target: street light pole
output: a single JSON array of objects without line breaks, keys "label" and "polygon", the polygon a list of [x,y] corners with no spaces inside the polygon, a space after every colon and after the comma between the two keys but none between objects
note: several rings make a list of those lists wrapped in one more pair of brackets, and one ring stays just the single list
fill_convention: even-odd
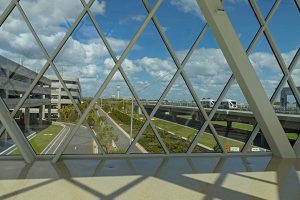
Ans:
[{"label": "street light pole", "polygon": [[132,141],[133,124],[133,110],[134,112],[133,105],[133,97],[132,95],[131,102],[132,100],[131,107],[131,118],[130,133],[130,145]]},{"label": "street light pole", "polygon": [[120,97],[120,90],[121,86],[119,85],[117,85],[117,97],[118,101]]},{"label": "street light pole", "polygon": [[[132,94],[131,101],[132,99],[131,112],[131,119],[130,134],[130,144],[131,144],[133,140],[132,141],[133,137],[132,135],[133,129],[133,110],[134,112],[133,106],[134,102],[133,104],[133,98],[134,98]],[[150,86],[152,85],[150,83],[141,88],[136,91],[137,92],[141,91],[145,89]],[[156,81],[160,81],[162,79],[167,75],[165,74],[161,75],[158,79],[157,77]]]}]

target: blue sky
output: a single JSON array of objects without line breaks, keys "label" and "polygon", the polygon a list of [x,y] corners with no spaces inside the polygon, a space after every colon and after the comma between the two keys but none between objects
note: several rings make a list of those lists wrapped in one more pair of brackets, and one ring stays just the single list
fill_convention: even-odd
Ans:
[{"label": "blue sky", "polygon": [[[86,15],[62,50],[54,61],[62,75],[78,76],[82,84],[83,96],[93,96],[96,92],[114,64],[98,35],[90,19]],[[140,98],[151,99],[158,99],[175,72],[176,67],[152,22],[150,22],[123,64],[124,70]],[[205,35],[185,68],[187,75],[199,98],[217,98],[231,74],[230,69],[225,60],[210,29]],[[147,12],[140,0],[109,0],[105,1],[96,1],[91,9],[118,58],[147,15]],[[28,16],[41,39],[50,53],[54,50],[72,23],[82,10],[81,1],[68,0],[63,2],[56,0],[50,3],[45,0],[22,0],[21,5]],[[165,0],[156,14],[159,21],[180,61],[183,59],[204,25],[205,21],[194,0]],[[0,38],[0,53],[18,62],[22,60],[23,65],[38,71],[45,62],[44,58],[22,19],[16,11],[0,29],[0,35],[5,36]],[[293,0],[283,0],[277,12],[270,22],[269,27],[286,63],[289,64],[300,44],[300,26],[299,28],[300,15]],[[261,38],[249,57],[269,97],[271,96],[282,76],[280,69],[265,38]],[[245,50],[260,27],[248,3],[244,0],[225,0],[225,8],[231,20]],[[175,83],[167,97],[168,100],[182,100],[191,101],[192,99],[181,77]],[[121,84],[121,96],[130,97],[131,95],[121,75],[117,73],[105,91],[102,97],[107,97],[116,94],[116,86]],[[235,83],[226,98],[236,99],[245,102],[244,97]],[[274,1],[268,0],[259,0],[258,3],[265,17]],[[299,63],[293,75],[295,81],[300,87],[300,68]],[[51,9],[56,11],[45,17],[45,11]],[[0,13],[5,8],[5,1],[1,1]],[[154,5],[155,1],[151,0],[149,4]],[[28,50],[28,44],[31,44],[32,48]],[[19,40],[18,44],[12,43]],[[46,74],[51,74],[50,69]]]}]

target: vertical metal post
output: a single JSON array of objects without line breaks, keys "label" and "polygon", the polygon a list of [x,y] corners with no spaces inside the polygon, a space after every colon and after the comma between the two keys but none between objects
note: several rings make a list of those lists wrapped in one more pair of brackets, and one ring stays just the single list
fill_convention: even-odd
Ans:
[{"label": "vertical metal post", "polygon": [[269,101],[267,96],[260,82],[248,57],[244,51],[235,31],[224,9],[222,2],[219,0],[197,0],[197,2],[218,43],[238,83],[246,99],[253,111],[255,117],[269,144],[274,155],[283,158],[295,158],[295,153],[292,148],[277,117],[273,108]]},{"label": "vertical metal post", "polygon": [[132,99],[131,112],[131,117],[130,132],[130,145],[132,143],[132,139],[133,125],[133,113],[134,109],[133,108],[134,104],[133,103],[133,97],[132,95]]},{"label": "vertical metal post", "polygon": [[1,97],[0,100],[0,120],[10,136],[18,148],[26,162],[28,163],[32,163],[35,159],[35,154],[27,140],[13,118],[11,117],[10,113],[2,99]]}]

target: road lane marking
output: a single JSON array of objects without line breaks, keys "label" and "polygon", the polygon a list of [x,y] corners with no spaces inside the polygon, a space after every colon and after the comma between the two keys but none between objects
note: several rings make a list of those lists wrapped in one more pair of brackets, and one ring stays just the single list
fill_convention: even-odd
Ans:
[{"label": "road lane marking", "polygon": [[68,128],[68,130],[61,141],[60,142],[54,151],[53,153],[54,155],[56,151],[57,151],[61,144],[64,140],[66,137],[67,135],[68,137],[68,132],[70,131],[70,127],[66,127]]},{"label": "road lane marking", "polygon": [[47,146],[41,153],[42,154],[48,154],[49,151],[56,142],[56,141],[64,131],[66,127],[67,126],[63,126],[63,129],[57,134],[58,135],[54,137],[54,138]]}]

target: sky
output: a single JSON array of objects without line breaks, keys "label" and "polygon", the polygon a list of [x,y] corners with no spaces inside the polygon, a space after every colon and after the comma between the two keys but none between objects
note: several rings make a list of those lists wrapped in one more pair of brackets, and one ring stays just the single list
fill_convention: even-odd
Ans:
[{"label": "sky", "polygon": [[[83,96],[93,97],[115,64],[98,34],[90,18],[86,15],[53,61],[62,75],[79,77],[81,84]],[[141,99],[158,99],[175,73],[177,68],[153,23],[151,21],[143,32],[122,64],[123,69],[131,84]],[[230,76],[231,71],[210,29],[208,30],[184,67],[188,80],[200,99],[205,98],[217,99]],[[80,13],[83,8],[80,0],[21,0],[20,3],[47,51],[51,56]],[[112,48],[115,55],[118,59],[148,14],[141,0],[106,0],[96,0],[92,6],[91,10]],[[205,24],[205,20],[195,0],[165,0],[155,14],[175,53],[181,63]],[[5,56],[37,72],[42,68],[46,61],[45,57],[31,34],[18,10],[16,8],[0,28],[0,54]],[[269,24],[269,28],[287,66],[291,61],[300,45],[300,14],[293,0],[283,0]],[[283,74],[263,34],[249,55],[250,60],[269,98],[271,97]],[[225,9],[245,50],[260,27],[251,8],[246,0],[225,0]],[[172,87],[165,99],[179,101],[192,101],[193,99],[182,77],[180,75]],[[131,94],[121,74],[117,72],[103,93],[102,98],[117,94],[116,88],[119,84],[121,88],[120,97],[130,97]],[[234,83],[225,98],[238,100],[244,104],[246,101],[237,83]],[[265,17],[272,6],[274,0],[257,0],[262,13]],[[300,86],[300,63],[299,61],[292,75],[297,86]],[[0,15],[10,1],[5,0],[0,0]],[[156,0],[148,0],[151,7],[155,4]],[[45,74],[54,74],[50,68]]]}]

